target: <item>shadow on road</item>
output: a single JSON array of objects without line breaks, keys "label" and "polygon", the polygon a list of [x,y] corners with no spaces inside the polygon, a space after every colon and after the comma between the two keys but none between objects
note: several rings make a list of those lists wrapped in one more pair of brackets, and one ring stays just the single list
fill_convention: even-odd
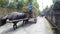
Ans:
[{"label": "shadow on road", "polygon": [[18,26],[16,30],[15,30],[12,28],[10,28],[0,33],[3,34],[10,34],[14,33],[17,29],[22,28],[20,27],[25,28],[31,26],[32,24],[36,24],[32,22],[28,22],[27,24],[19,25]]}]

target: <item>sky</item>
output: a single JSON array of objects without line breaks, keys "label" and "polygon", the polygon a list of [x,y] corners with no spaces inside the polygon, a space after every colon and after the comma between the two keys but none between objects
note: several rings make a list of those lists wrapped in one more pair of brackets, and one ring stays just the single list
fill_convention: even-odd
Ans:
[{"label": "sky", "polygon": [[53,3],[53,1],[51,0],[37,0],[37,1],[39,5],[39,8],[42,12],[44,8],[45,10],[46,6],[50,7]]}]

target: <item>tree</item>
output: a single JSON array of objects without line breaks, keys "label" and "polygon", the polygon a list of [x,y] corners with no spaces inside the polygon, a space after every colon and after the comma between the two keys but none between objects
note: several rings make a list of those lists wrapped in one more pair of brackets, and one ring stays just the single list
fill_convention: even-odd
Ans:
[{"label": "tree", "polygon": [[4,7],[8,4],[8,0],[0,0],[0,7]]},{"label": "tree", "polygon": [[16,8],[16,6],[17,2],[12,2],[14,3],[10,3],[9,8]]},{"label": "tree", "polygon": [[39,9],[39,6],[37,2],[38,1],[34,2],[34,6]]}]

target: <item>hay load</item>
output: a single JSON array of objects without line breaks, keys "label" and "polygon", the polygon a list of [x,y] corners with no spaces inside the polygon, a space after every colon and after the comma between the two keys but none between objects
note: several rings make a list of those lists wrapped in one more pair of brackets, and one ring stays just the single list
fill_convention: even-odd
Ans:
[{"label": "hay load", "polygon": [[38,15],[38,10],[35,6],[32,10],[32,14],[29,14],[29,8],[28,7],[24,7],[22,8],[23,12],[27,13],[29,18],[36,18]]}]

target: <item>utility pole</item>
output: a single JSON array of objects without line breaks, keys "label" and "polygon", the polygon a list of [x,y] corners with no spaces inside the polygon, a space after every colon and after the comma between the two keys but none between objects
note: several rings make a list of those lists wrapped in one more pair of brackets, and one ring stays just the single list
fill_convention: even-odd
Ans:
[{"label": "utility pole", "polygon": [[42,1],[42,12],[43,10],[43,0]]}]

